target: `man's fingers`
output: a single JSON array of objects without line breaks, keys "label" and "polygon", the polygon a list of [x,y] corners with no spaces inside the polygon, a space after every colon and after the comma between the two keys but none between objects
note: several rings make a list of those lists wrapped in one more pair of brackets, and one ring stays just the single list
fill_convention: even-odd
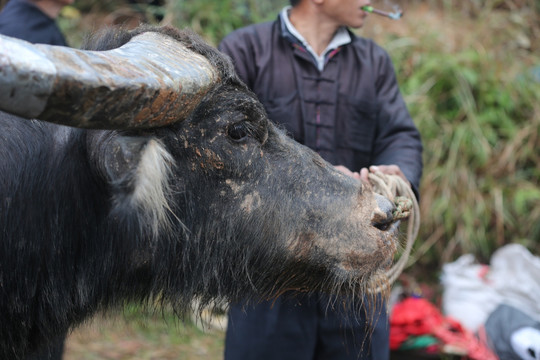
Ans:
[{"label": "man's fingers", "polygon": [[396,165],[374,165],[369,168],[371,172],[380,172],[385,174],[394,175],[398,175],[401,173],[401,169]]},{"label": "man's fingers", "polygon": [[401,170],[399,166],[395,165],[377,165],[375,166],[370,166],[369,170],[374,173],[379,172],[385,174],[392,175],[396,175],[400,177],[408,184],[410,184],[410,183]]},{"label": "man's fingers", "polygon": [[366,168],[362,168],[360,171],[360,178],[362,181],[369,182],[369,170]]},{"label": "man's fingers", "polygon": [[398,165],[375,165],[368,168],[363,168],[358,172],[352,172],[346,167],[342,165],[336,165],[335,169],[346,175],[361,181],[369,182],[369,172],[375,173],[379,172],[385,174],[392,175],[396,175],[400,177],[405,181],[410,184],[408,180],[405,176]]}]

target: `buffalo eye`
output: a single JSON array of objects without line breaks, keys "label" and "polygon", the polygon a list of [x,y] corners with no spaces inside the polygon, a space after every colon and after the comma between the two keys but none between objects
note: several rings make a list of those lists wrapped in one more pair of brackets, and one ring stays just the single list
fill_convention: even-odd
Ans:
[{"label": "buffalo eye", "polygon": [[249,131],[246,122],[240,122],[232,124],[227,128],[227,134],[233,141],[240,142],[244,140],[248,135]]}]

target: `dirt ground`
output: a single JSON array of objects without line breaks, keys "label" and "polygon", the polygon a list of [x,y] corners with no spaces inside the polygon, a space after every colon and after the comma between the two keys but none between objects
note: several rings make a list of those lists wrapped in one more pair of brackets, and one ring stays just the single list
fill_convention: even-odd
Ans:
[{"label": "dirt ground", "polygon": [[65,347],[64,360],[190,360],[209,360],[222,359],[224,331],[216,330],[208,330],[204,332],[192,324],[189,320],[185,323],[161,315],[129,317],[120,314],[109,318],[97,317],[92,322],[78,328],[68,337]]}]

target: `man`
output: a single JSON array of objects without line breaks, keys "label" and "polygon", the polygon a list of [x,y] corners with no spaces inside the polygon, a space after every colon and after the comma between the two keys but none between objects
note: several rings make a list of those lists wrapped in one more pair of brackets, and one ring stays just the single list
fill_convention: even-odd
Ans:
[{"label": "man", "polygon": [[[367,182],[369,171],[379,171],[400,176],[408,181],[417,195],[422,169],[422,146],[419,134],[408,112],[399,90],[392,63],[387,53],[372,41],[355,36],[348,28],[361,28],[367,15],[361,8],[371,2],[364,0],[290,0],[291,7],[286,7],[274,22],[253,25],[236,31],[227,36],[218,47],[231,57],[239,75],[261,100],[272,120],[283,125],[296,140],[310,147],[343,172]],[[314,296],[281,297],[274,301],[255,305],[231,305],[225,345],[225,360],[258,359],[286,360],[339,359],[368,359],[383,360],[389,358],[389,327],[385,304],[366,302],[365,310],[351,314],[340,310],[344,299],[327,299],[324,295]]]},{"label": "man", "polygon": [[55,20],[64,6],[72,4],[75,0],[10,0],[0,13],[0,34],[18,38],[34,43],[67,46],[66,40],[56,24]]},{"label": "man", "polygon": [[[0,12],[0,34],[9,36],[35,43],[64,46],[67,46],[66,40],[57,25],[55,20],[64,6],[72,4],[75,0],[10,0]],[[38,353],[31,356],[26,360],[61,360],[64,346],[65,335],[53,341],[51,346],[43,349]]]}]

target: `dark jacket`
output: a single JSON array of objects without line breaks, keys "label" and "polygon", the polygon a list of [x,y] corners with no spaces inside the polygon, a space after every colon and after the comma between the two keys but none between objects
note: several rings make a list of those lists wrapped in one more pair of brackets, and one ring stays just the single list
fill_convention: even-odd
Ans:
[{"label": "dark jacket", "polygon": [[323,158],[335,165],[343,165],[353,171],[358,171],[363,167],[380,164],[395,164],[399,166],[417,193],[422,170],[422,145],[419,133],[410,116],[399,90],[391,60],[386,51],[370,40],[358,37],[351,33],[352,42],[331,52],[322,72],[318,70],[311,55],[290,35],[279,18],[273,22],[252,25],[229,34],[219,45],[220,50],[231,56],[238,74],[256,94],[264,105],[271,120],[283,125],[296,140],[318,152]]},{"label": "dark jacket", "polygon": [[22,0],[11,0],[5,6],[0,13],[0,34],[6,35],[28,41],[34,43],[67,46],[66,41],[53,19],[49,17],[33,4]]}]

